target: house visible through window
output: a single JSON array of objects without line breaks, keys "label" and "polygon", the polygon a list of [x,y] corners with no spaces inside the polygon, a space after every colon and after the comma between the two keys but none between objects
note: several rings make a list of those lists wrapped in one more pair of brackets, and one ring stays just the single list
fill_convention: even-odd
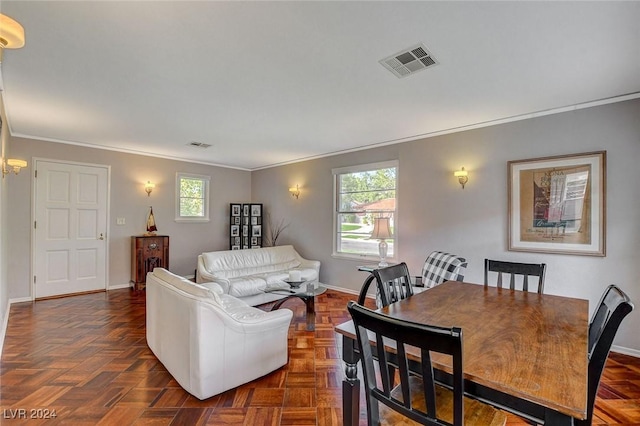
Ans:
[{"label": "house visible through window", "polygon": [[210,177],[183,173],[177,173],[176,178],[177,197],[176,206],[176,221],[209,221],[209,185]]},{"label": "house visible through window", "polygon": [[397,219],[396,211],[397,199],[397,177],[398,165],[397,161],[386,162],[334,169],[335,185],[334,236],[334,255],[339,256],[379,260],[378,248],[379,240],[369,239],[373,229],[374,217],[386,217],[390,218],[392,237],[386,240],[388,247],[387,259],[395,258],[395,250]]}]

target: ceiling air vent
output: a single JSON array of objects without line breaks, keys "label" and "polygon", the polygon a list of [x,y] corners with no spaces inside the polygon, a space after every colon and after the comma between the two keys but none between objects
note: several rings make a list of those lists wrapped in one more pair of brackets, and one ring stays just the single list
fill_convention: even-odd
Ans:
[{"label": "ceiling air vent", "polygon": [[195,142],[195,141],[187,144],[187,145],[200,148],[204,148],[203,149],[211,147],[211,145],[209,144],[199,142]]},{"label": "ceiling air vent", "polygon": [[438,63],[423,44],[419,44],[410,48],[406,49],[380,61],[380,64],[390,71],[399,78],[403,78],[407,76],[435,65]]}]

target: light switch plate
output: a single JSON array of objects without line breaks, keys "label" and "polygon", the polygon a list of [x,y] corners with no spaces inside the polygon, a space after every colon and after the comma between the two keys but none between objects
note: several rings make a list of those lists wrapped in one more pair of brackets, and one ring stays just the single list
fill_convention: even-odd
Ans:
[{"label": "light switch plate", "polygon": [[118,226],[119,225],[125,225],[125,221],[126,222],[124,217],[118,217],[116,222]]}]

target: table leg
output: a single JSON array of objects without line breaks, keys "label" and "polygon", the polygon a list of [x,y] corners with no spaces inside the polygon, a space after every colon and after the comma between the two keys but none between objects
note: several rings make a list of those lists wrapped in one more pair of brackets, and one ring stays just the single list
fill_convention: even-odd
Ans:
[{"label": "table leg", "polygon": [[360,382],[357,376],[357,363],[359,358],[354,349],[355,341],[343,335],[343,360],[345,363],[345,377],[343,381],[342,391],[343,403],[343,426],[349,426],[358,425],[359,421],[359,408]]},{"label": "table leg", "polygon": [[565,415],[549,409],[545,409],[545,425],[564,426],[562,425],[570,426],[574,426],[574,419],[570,416]]},{"label": "table leg", "polygon": [[304,299],[306,307],[306,331],[315,331],[315,296],[310,296]]}]

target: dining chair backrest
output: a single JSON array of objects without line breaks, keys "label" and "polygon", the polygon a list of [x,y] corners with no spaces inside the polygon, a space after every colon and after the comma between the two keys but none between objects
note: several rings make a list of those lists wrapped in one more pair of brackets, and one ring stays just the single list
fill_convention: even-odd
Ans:
[{"label": "dining chair backrest", "polygon": [[[448,328],[421,324],[400,320],[366,308],[352,301],[348,305],[348,309],[353,319],[363,367],[368,425],[379,425],[412,424],[407,418],[424,425],[491,425],[498,424],[503,425],[506,421],[504,414],[485,404],[464,398],[463,365],[463,337],[462,330],[456,327]],[[453,381],[451,390],[436,385],[431,358],[436,352],[451,356]],[[420,349],[420,373],[409,374],[408,346]],[[395,387],[389,374],[391,363],[398,368],[399,384]],[[384,350],[385,345],[395,348],[392,354]],[[371,345],[370,338],[374,341],[376,345]]]},{"label": "dining chair backrest", "polygon": [[484,285],[488,287],[489,281],[489,272],[497,272],[497,288],[503,288],[503,274],[509,275],[509,289],[516,290],[516,276],[522,276],[522,291],[529,291],[529,277],[537,277],[537,293],[542,294],[544,289],[544,284],[546,264],[519,263],[485,259],[484,278]]},{"label": "dining chair backrest", "polygon": [[633,310],[634,306],[627,295],[615,285],[610,285],[604,292],[597,307],[592,316],[589,326],[589,332],[588,355],[589,359],[588,374],[588,397],[587,420],[576,420],[575,424],[582,426],[591,425],[595,400],[601,376],[615,336],[623,319]]},{"label": "dining chair backrest", "polygon": [[413,295],[411,281],[411,277],[406,263],[404,262],[398,264],[374,270],[372,273],[377,281],[377,286],[379,301],[378,307],[383,307]]},{"label": "dining chair backrest", "polygon": [[457,255],[440,251],[434,251],[429,254],[423,265],[422,274],[423,280],[425,287],[431,288],[446,281],[463,281],[467,263],[466,259]]}]

